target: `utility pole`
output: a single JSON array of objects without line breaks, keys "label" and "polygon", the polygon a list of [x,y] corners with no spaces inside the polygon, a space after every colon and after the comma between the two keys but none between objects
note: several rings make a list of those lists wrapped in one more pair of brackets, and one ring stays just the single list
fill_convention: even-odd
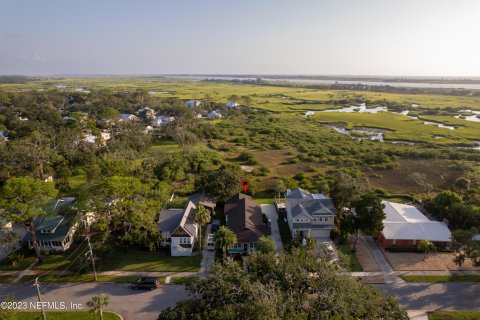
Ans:
[{"label": "utility pole", "polygon": [[45,309],[44,306],[42,302],[40,291],[38,280],[38,276],[36,279],[35,277],[35,281],[34,285],[36,288],[38,299],[38,300],[40,303],[42,311],[42,314],[43,320],[47,320],[46,315]]},{"label": "utility pole", "polygon": [[97,281],[97,275],[95,265],[95,259],[94,257],[92,248],[90,240],[90,237],[87,233],[87,240],[89,248],[89,254],[92,264],[94,275],[95,281]]}]

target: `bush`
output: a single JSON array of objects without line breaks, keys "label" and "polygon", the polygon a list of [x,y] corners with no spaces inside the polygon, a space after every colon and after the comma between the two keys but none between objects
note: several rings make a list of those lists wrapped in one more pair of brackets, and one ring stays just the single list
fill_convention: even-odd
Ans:
[{"label": "bush", "polygon": [[7,263],[12,266],[16,266],[24,259],[24,255],[20,253],[11,253],[13,254],[8,255],[7,259]]}]

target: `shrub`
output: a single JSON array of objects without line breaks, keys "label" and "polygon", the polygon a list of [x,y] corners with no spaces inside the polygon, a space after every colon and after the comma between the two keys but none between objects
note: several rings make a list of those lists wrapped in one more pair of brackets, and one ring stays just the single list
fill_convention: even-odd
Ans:
[{"label": "shrub", "polygon": [[20,253],[13,253],[9,255],[8,254],[7,260],[8,264],[12,266],[16,266],[24,259],[24,255]]}]

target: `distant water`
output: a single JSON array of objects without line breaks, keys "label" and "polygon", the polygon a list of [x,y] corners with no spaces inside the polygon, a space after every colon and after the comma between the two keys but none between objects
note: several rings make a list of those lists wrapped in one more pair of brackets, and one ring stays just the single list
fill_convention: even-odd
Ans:
[{"label": "distant water", "polygon": [[[336,84],[356,84],[372,86],[383,86],[402,87],[425,88],[438,88],[461,89],[476,89],[480,90],[480,84],[445,83],[401,82],[390,82],[368,81],[338,80],[316,79],[290,79],[268,78],[263,78],[263,80],[271,82],[285,82],[298,83],[321,84],[325,84],[329,85]],[[167,77],[171,78],[175,78],[191,80],[228,80],[226,81],[237,80],[241,81],[248,80],[252,81],[256,79],[256,77],[240,77],[218,76],[214,76],[176,75]]]}]

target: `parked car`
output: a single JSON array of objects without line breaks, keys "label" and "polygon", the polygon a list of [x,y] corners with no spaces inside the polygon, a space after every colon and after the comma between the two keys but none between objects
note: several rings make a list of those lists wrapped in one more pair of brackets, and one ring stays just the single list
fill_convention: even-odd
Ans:
[{"label": "parked car", "polygon": [[211,227],[211,231],[212,233],[216,233],[218,231],[219,227],[219,225],[217,224],[212,224]]},{"label": "parked car", "polygon": [[160,284],[158,278],[150,277],[144,277],[146,278],[141,278],[137,280],[132,284],[132,288],[135,290],[142,289],[147,289],[152,290],[158,288]]},{"label": "parked car", "polygon": [[214,235],[215,234],[212,233],[208,234],[207,239],[207,250],[215,250],[215,246]]}]

